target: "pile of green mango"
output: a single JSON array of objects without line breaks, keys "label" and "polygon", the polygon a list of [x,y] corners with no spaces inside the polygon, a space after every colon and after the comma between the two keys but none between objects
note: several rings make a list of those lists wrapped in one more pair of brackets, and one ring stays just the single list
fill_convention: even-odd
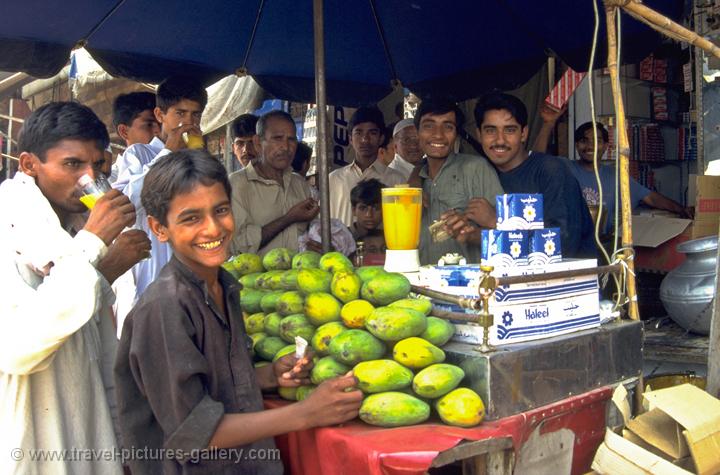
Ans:
[{"label": "pile of green mango", "polygon": [[403,274],[385,272],[381,267],[354,267],[348,258],[336,251],[321,255],[312,251],[295,253],[283,247],[269,251],[263,258],[253,254],[243,254],[232,258],[222,266],[235,276],[243,286],[240,296],[246,330],[252,339],[257,365],[267,364],[295,350],[294,339],[299,335],[311,344],[316,356],[311,376],[312,386],[280,390],[280,396],[290,400],[302,400],[318,385],[324,381],[353,371],[359,387],[366,395],[360,410],[360,418],[367,423],[385,427],[394,427],[418,424],[428,420],[433,406],[443,423],[464,427],[475,426],[482,421],[485,411],[483,401],[474,391],[459,386],[466,375],[461,368],[444,362],[445,354],[442,348],[454,334],[454,326],[446,320],[430,316],[432,306],[429,300],[410,297],[410,283]]}]

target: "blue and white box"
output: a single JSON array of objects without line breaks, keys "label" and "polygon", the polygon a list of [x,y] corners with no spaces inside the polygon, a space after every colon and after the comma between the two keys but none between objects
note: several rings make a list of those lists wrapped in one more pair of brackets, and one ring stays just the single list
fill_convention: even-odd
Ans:
[{"label": "blue and white box", "polygon": [[481,230],[481,263],[498,267],[507,267],[526,266],[528,262],[529,238],[528,231],[522,230],[506,231],[491,229]]},{"label": "blue and white box", "polygon": [[561,242],[560,228],[544,228],[542,229],[529,231],[529,242],[528,265],[533,266],[539,266],[562,261]]},{"label": "blue and white box", "polygon": [[[509,285],[498,287],[490,301],[490,311],[495,314],[499,305],[529,304],[566,297],[570,297],[592,292],[598,293],[598,280],[596,275],[585,275]],[[478,287],[481,274],[479,264],[461,266],[422,266],[419,271],[417,280],[414,284],[449,294],[469,298],[478,298]],[[565,259],[560,262],[538,267],[495,268],[491,274],[496,277],[503,277],[547,273],[597,267],[597,259]],[[434,300],[434,304],[443,310],[455,312],[464,312],[464,310],[451,304]]]},{"label": "blue and white box", "polygon": [[543,194],[505,194],[496,196],[496,215],[497,221],[496,228],[499,230],[519,230],[540,229],[544,227]]},{"label": "blue and white box", "polygon": [[[599,296],[597,291],[538,303],[499,306],[494,311],[494,324],[489,330],[489,343],[498,346],[556,336],[582,330],[598,327],[600,322]],[[483,330],[481,326],[455,323],[456,333],[452,340],[475,344],[482,342]]]}]

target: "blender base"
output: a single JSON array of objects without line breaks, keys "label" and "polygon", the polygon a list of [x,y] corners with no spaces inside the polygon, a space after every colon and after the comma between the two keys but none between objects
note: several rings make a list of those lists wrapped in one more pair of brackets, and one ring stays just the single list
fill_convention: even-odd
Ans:
[{"label": "blender base", "polygon": [[388,272],[397,272],[401,273],[418,272],[420,266],[419,259],[419,252],[417,249],[411,250],[392,250],[388,249],[386,252],[384,270]]}]

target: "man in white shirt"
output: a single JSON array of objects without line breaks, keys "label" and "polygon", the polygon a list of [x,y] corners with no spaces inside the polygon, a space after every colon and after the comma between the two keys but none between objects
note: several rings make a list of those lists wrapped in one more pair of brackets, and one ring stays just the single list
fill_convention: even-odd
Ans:
[{"label": "man in white shirt", "polygon": [[[120,232],[135,221],[134,208],[126,196],[113,189],[100,198],[86,217],[87,209],[80,201],[76,182],[83,175],[95,176],[104,165],[104,149],[110,143],[106,127],[89,108],[76,103],[51,103],[36,109],[25,122],[20,143],[19,172],[0,186],[0,200],[7,205],[0,217],[0,279],[5,289],[0,303],[0,428],[0,474],[82,473],[122,474],[121,462],[114,454],[118,447],[111,415],[114,399],[109,398],[112,381],[106,372],[114,357],[115,342],[109,306],[113,297],[109,284],[149,252],[149,242],[140,230]],[[97,457],[73,460],[72,450],[97,453]]]},{"label": "man in white shirt", "polygon": [[252,114],[242,114],[234,120],[232,125],[233,147],[233,153],[236,159],[233,163],[233,167],[231,171],[237,171],[245,167],[251,162],[257,158],[257,151],[254,144],[254,138],[256,134],[256,126],[258,121],[258,117]]},{"label": "man in white shirt", "polygon": [[150,238],[152,245],[152,252],[150,257],[139,262],[133,269],[136,287],[135,299],[140,296],[151,282],[159,275],[160,271],[172,256],[171,247],[166,243],[159,242],[148,226],[146,214],[140,198],[145,175],[151,166],[158,160],[170,153],[187,147],[183,137],[184,133],[202,135],[199,126],[204,108],[207,103],[207,91],[198,83],[185,77],[171,77],[159,85],[156,94],[155,117],[161,125],[160,137],[156,137],[148,144],[134,144],[124,152],[118,179],[112,186],[120,190],[129,197],[137,211],[136,228],[144,230]]},{"label": "man in white shirt", "polygon": [[350,142],[355,153],[355,160],[350,164],[331,172],[329,176],[330,206],[331,218],[338,219],[348,227],[352,225],[353,219],[350,193],[353,187],[362,180],[373,178],[377,179],[388,187],[407,182],[403,174],[385,165],[377,159],[379,147],[383,143],[385,126],[382,112],[376,107],[361,107],[354,112],[349,122]]},{"label": "man in white shirt", "polygon": [[413,119],[403,119],[396,124],[393,130],[393,141],[395,152],[394,160],[389,164],[389,168],[395,169],[404,175],[406,181],[409,177],[416,166],[422,158],[423,154],[419,144],[418,132]]}]

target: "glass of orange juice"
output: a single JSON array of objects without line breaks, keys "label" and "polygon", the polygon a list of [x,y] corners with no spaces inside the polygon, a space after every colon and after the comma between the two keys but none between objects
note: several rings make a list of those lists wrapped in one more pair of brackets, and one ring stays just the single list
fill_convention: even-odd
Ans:
[{"label": "glass of orange juice", "polygon": [[111,189],[110,184],[107,179],[102,173],[99,173],[95,179],[86,174],[82,175],[78,180],[78,185],[82,191],[82,196],[78,199],[89,209],[93,209],[98,199],[100,199],[105,193]]},{"label": "glass of orange juice", "polygon": [[391,250],[410,250],[417,249],[419,245],[422,207],[422,189],[418,188],[402,187],[398,188],[382,188],[382,206],[384,234],[387,248]]}]

